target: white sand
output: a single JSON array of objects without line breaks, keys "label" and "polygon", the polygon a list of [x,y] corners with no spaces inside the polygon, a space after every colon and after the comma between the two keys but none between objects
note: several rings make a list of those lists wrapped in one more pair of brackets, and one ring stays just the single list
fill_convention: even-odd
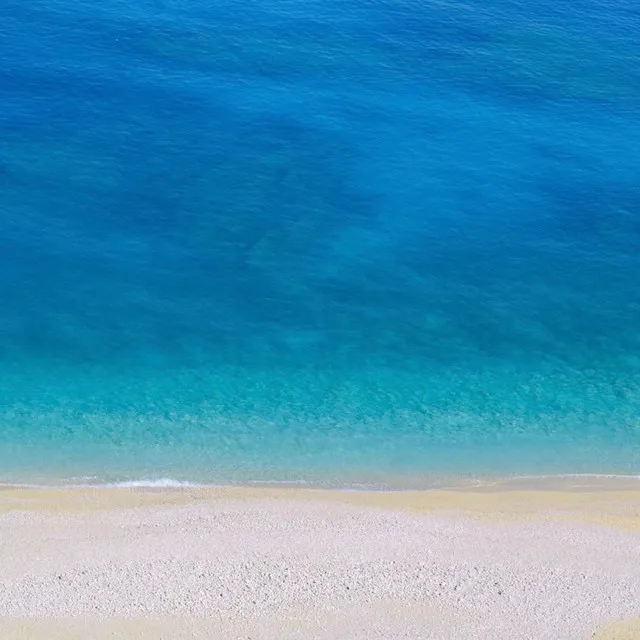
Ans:
[{"label": "white sand", "polygon": [[640,495],[636,492],[458,492],[372,493],[239,489],[179,492],[7,490],[0,492],[0,638],[80,639],[85,638],[199,638],[375,640],[416,639],[564,640],[593,638],[640,639],[640,624],[629,619],[640,617]]}]

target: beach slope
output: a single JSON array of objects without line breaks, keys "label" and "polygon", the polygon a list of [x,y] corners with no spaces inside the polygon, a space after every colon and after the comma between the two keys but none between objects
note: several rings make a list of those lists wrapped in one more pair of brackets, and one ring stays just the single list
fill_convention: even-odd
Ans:
[{"label": "beach slope", "polygon": [[92,489],[44,490],[6,488],[0,492],[0,636],[4,639],[198,638],[323,639],[533,639],[640,638],[640,492],[626,487],[607,486],[566,489],[509,488],[403,492],[328,491],[304,489],[234,488],[174,490]]}]

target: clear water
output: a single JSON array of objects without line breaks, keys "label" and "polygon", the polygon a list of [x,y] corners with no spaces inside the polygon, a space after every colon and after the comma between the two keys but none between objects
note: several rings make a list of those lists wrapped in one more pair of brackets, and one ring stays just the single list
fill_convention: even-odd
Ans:
[{"label": "clear water", "polygon": [[50,482],[172,478],[211,482],[297,480],[357,483],[385,477],[539,473],[639,473],[640,461],[640,14],[636,3],[593,0],[435,2],[344,0],[307,1],[101,0],[4,0],[0,34],[0,481]]}]

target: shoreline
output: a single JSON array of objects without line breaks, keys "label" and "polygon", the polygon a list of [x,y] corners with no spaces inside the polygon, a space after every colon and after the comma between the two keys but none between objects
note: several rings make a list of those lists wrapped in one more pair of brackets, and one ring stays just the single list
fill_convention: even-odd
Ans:
[{"label": "shoreline", "polygon": [[608,478],[596,484],[587,482],[559,484],[555,482],[500,483],[439,489],[413,490],[394,490],[334,489],[288,486],[236,486],[226,485],[203,487],[182,486],[164,487],[69,487],[61,488],[0,486],[0,515],[11,511],[48,512],[73,512],[162,507],[183,507],[191,505],[207,505],[211,507],[228,502],[259,503],[263,502],[300,503],[323,505],[341,505],[349,507],[426,514],[445,513],[486,520],[577,521],[601,525],[631,532],[640,532],[640,483]]},{"label": "shoreline", "polygon": [[431,476],[389,476],[384,480],[366,480],[359,482],[320,481],[312,480],[250,480],[242,482],[203,482],[164,477],[102,481],[90,482],[88,478],[53,480],[49,482],[37,482],[0,480],[0,491],[18,489],[43,490],[99,490],[122,489],[157,490],[202,490],[255,488],[276,489],[300,489],[330,491],[361,491],[384,492],[489,490],[504,491],[521,489],[530,490],[590,491],[611,490],[640,490],[640,474],[572,473],[552,474],[492,475],[467,475],[443,474]]}]

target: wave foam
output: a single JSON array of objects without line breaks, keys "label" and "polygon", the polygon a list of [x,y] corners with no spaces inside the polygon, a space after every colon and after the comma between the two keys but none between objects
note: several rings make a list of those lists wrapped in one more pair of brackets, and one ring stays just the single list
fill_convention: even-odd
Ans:
[{"label": "wave foam", "polygon": [[206,485],[208,484],[177,480],[170,478],[162,478],[154,480],[147,479],[120,481],[108,483],[104,483],[97,485],[90,485],[107,488],[201,488],[215,485]]}]

